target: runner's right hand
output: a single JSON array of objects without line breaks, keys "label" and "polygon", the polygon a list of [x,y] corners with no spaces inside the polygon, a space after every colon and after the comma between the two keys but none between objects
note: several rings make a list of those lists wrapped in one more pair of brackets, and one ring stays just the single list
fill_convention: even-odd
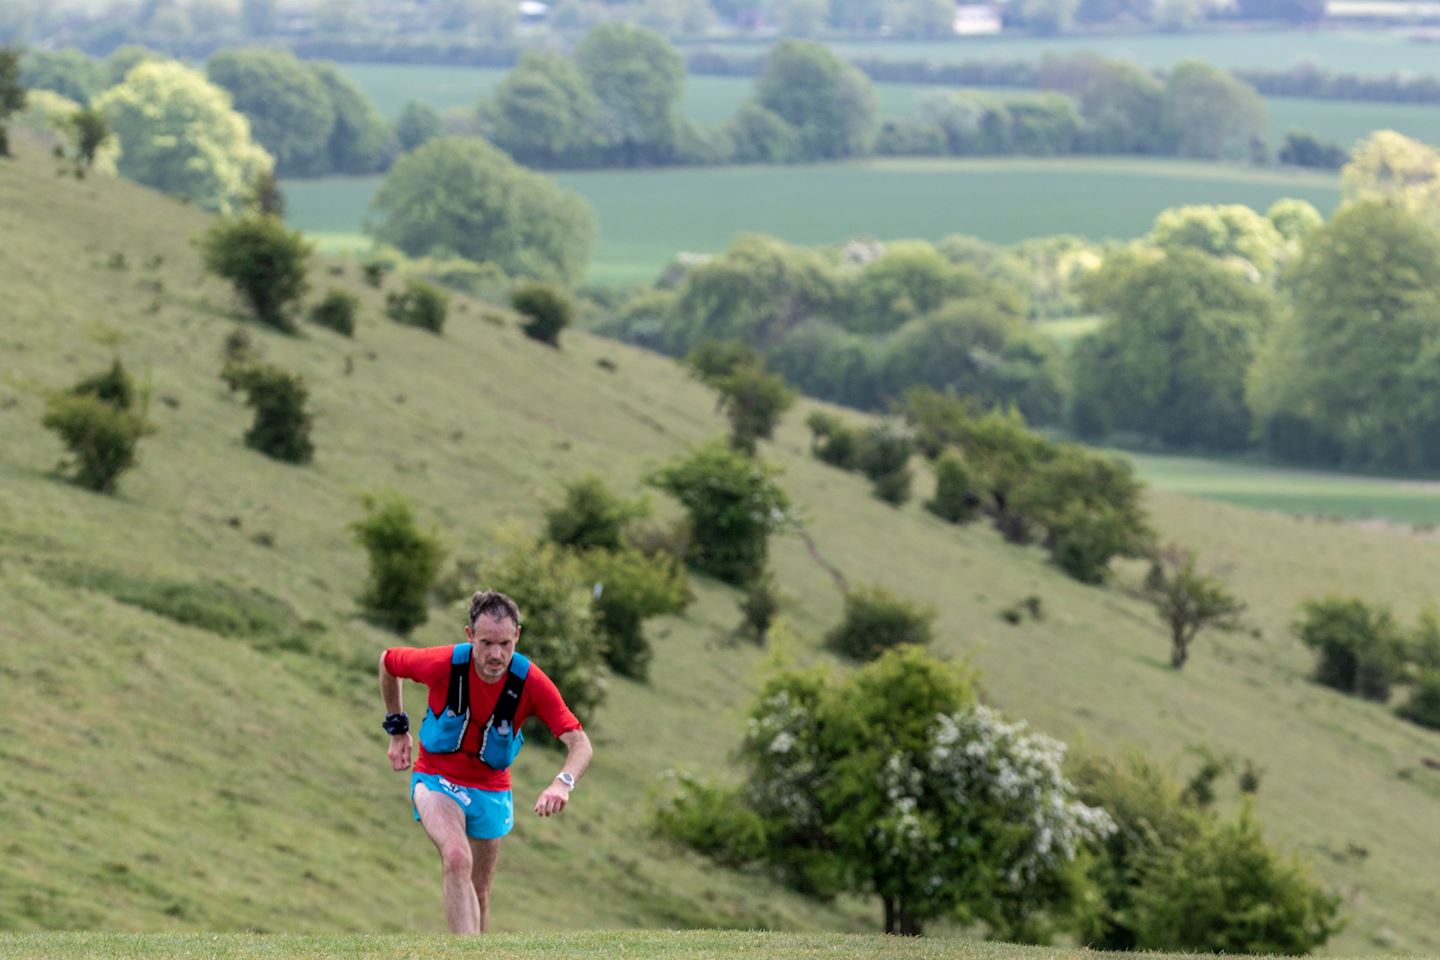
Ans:
[{"label": "runner's right hand", "polygon": [[398,772],[410,769],[411,761],[413,742],[412,736],[408,733],[391,737],[387,753],[393,769]]}]

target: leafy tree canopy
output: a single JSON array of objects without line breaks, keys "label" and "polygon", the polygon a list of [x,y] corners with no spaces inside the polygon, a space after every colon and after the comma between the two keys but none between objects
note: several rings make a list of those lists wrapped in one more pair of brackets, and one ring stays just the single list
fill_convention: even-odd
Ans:
[{"label": "leafy tree canopy", "polygon": [[441,249],[471,260],[494,262],[510,275],[574,284],[582,280],[595,238],[595,214],[581,196],[558,188],[550,179],[521,168],[502,152],[481,139],[452,137],[434,140],[397,160],[372,201],[377,220],[371,231],[382,243],[389,243],[411,256],[422,256]]},{"label": "leafy tree canopy", "polygon": [[681,129],[678,109],[686,75],[683,58],[661,35],[647,28],[627,23],[606,23],[589,30],[576,51],[576,64],[603,107],[605,140],[616,145],[624,162],[631,164],[668,159]]},{"label": "leafy tree canopy", "polygon": [[801,156],[806,159],[831,159],[863,154],[869,151],[877,125],[877,98],[869,78],[822,44],[808,41],[786,40],[771,49],[756,85],[755,101],[793,127],[798,133]]},{"label": "leafy tree canopy", "polygon": [[281,175],[304,173],[324,165],[327,146],[336,122],[335,111],[326,87],[305,64],[286,50],[253,48],[218,52],[207,62],[207,75],[211,82],[229,92],[236,108],[250,120],[254,138],[274,156],[277,172]]},{"label": "leafy tree canopy", "polygon": [[249,123],[231,107],[228,95],[197,72],[176,62],[151,62],[133,68],[124,82],[97,98],[94,104],[118,139],[122,153],[117,167],[121,174],[139,182],[185,198],[209,210],[230,211],[242,204],[251,183],[274,164],[269,153],[251,140]]}]

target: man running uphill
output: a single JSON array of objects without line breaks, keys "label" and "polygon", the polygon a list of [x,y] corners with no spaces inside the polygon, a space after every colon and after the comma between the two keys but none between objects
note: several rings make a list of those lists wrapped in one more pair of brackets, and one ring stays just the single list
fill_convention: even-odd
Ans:
[{"label": "man running uphill", "polygon": [[379,680],[386,713],[384,728],[391,734],[388,755],[394,771],[411,767],[412,739],[402,701],[401,679],[411,679],[428,687],[427,711],[420,729],[420,751],[411,780],[412,811],[436,847],[442,860],[444,908],[450,931],[461,934],[484,933],[488,928],[490,891],[501,840],[514,825],[509,768],[524,741],[519,729],[529,715],[537,715],[569,750],[562,770],[538,797],[533,811],[544,818],[561,812],[592,757],[591,743],[551,680],[515,648],[520,634],[520,615],[515,601],[500,592],[484,591],[471,597],[465,643],[431,648],[390,648],[380,658]]}]

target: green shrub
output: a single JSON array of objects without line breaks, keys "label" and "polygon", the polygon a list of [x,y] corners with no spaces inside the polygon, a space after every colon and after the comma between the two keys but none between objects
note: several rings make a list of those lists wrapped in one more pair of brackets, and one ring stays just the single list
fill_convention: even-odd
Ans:
[{"label": "green shrub", "polygon": [[647,482],[675,496],[686,508],[691,520],[691,542],[687,559],[696,569],[738,586],[747,582],[765,569],[769,535],[783,527],[788,520],[789,500],[775,481],[776,470],[730,449],[722,440],[700,448],[687,457],[651,474]]},{"label": "green shrub", "polygon": [[683,566],[660,559],[652,559],[635,550],[611,552],[597,549],[583,556],[582,567],[593,586],[594,623],[606,641],[605,660],[616,673],[638,680],[646,679],[653,650],[643,631],[644,620],[661,615],[681,612],[689,601],[689,593]]},{"label": "green shrub", "polygon": [[696,346],[686,355],[684,362],[698,380],[708,385],[714,386],[740,369],[747,367],[759,367],[763,365],[763,358],[754,348],[738,340],[722,339],[706,339]]},{"label": "green shrub", "polygon": [[201,243],[206,268],[230,282],[262,323],[291,334],[297,329],[289,311],[303,296],[307,288],[306,261],[312,249],[301,233],[289,230],[275,217],[251,214],[235,218],[220,219],[202,238]]},{"label": "green shrub", "polygon": [[361,267],[363,280],[370,286],[377,289],[382,286],[385,276],[393,267],[384,261],[373,259],[363,263]]},{"label": "green shrub", "polygon": [[765,823],[760,816],[748,808],[737,790],[698,782],[687,775],[678,775],[677,791],[658,807],[655,814],[655,829],[658,834],[704,855],[723,866],[738,868],[763,857],[766,847]]},{"label": "green shrub", "polygon": [[1342,926],[1338,921],[1339,897],[1326,892],[1308,868],[1294,858],[1282,856],[1267,845],[1247,806],[1234,822],[1214,822],[1171,849],[1157,850],[1141,866],[1141,881],[1134,894],[1133,915],[1138,949],[1229,954],[1305,954],[1324,944]]},{"label": "green shrub", "polygon": [[826,636],[826,643],[832,650],[859,661],[874,660],[887,650],[903,645],[923,646],[931,642],[935,612],[933,608],[901,599],[883,587],[874,585],[852,589],[846,596],[844,617],[841,623]]},{"label": "green shrub", "polygon": [[626,525],[647,515],[649,507],[644,500],[625,500],[612,493],[601,478],[592,475],[584,477],[567,485],[564,504],[546,512],[546,538],[560,546],[582,550],[598,549],[612,551],[620,549]]},{"label": "green shrub", "polygon": [[400,324],[422,328],[436,334],[440,334],[445,323],[449,301],[448,295],[438,288],[423,280],[412,277],[406,280],[404,291],[392,291],[387,295],[386,316]]},{"label": "green shrub", "polygon": [[143,419],[134,412],[116,407],[91,395],[60,395],[49,400],[42,422],[45,427],[59,434],[75,459],[74,480],[82,486],[103,493],[112,493],[120,475],[135,465],[139,440],[146,431]]},{"label": "green shrub", "polygon": [[357,541],[368,553],[370,569],[367,585],[358,602],[373,623],[405,636],[428,619],[427,597],[440,571],[443,550],[436,535],[419,528],[409,503],[399,493],[364,497],[365,517],[349,525]]},{"label": "green shrub", "polygon": [[780,592],[772,572],[768,569],[748,583],[740,604],[742,619],[739,631],[757,644],[764,644],[781,606]]},{"label": "green shrub", "polygon": [[872,478],[872,494],[881,501],[897,507],[910,500],[913,482],[913,473],[908,467]]},{"label": "green shrub", "polygon": [[313,307],[310,314],[310,321],[314,324],[334,331],[348,337],[353,337],[356,326],[356,316],[359,306],[359,299],[354,295],[340,289],[332,289],[327,293],[326,297]]},{"label": "green shrub", "polygon": [[813,411],[806,422],[812,434],[811,452],[817,459],[845,470],[853,470],[858,468],[859,437],[856,432],[845,425],[838,416],[821,411]]},{"label": "green shrub", "polygon": [[1316,680],[1321,684],[1368,699],[1383,702],[1389,699],[1392,684],[1401,676],[1406,652],[1406,639],[1387,607],[1371,607],[1359,598],[1330,597],[1308,600],[1302,606],[1302,619],[1293,627],[1302,642],[1317,653]]},{"label": "green shrub", "polygon": [[514,291],[511,297],[511,307],[526,318],[521,325],[523,333],[532,339],[558,347],[561,331],[572,323],[573,305],[564,292],[550,284],[534,282],[523,285]]},{"label": "green shrub", "polygon": [[1402,717],[1421,726],[1434,730],[1440,730],[1440,669],[1430,668],[1421,671],[1407,701],[1395,711]]},{"label": "green shrub", "polygon": [[314,447],[310,437],[314,419],[306,409],[308,390],[302,377],[268,365],[258,364],[229,371],[235,384],[247,392],[247,404],[254,409],[254,419],[244,438],[246,445],[274,459],[292,463],[308,463],[313,459]]},{"label": "green shrub", "polygon": [[957,524],[969,523],[978,515],[981,501],[976,491],[978,484],[963,455],[954,449],[945,451],[935,463],[936,489],[935,496],[924,504],[926,509],[947,522]]},{"label": "green shrub", "polygon": [[137,394],[134,382],[117,357],[108,370],[83,379],[70,389],[73,396],[92,397],[119,410],[133,410],[136,404]]},{"label": "green shrub", "polygon": [[522,633],[518,649],[535,660],[563,693],[568,706],[587,726],[606,693],[605,642],[594,622],[591,585],[586,579],[579,557],[555,545],[508,534],[502,538],[504,551],[481,567],[485,586],[505,592],[515,600],[521,612]]},{"label": "green shrub", "polygon": [[913,450],[913,442],[908,435],[889,424],[876,424],[859,435],[855,460],[857,467],[872,481],[872,493],[879,499],[897,507],[908,501],[914,476],[907,466]]},{"label": "green shrub", "polygon": [[735,449],[753,454],[759,440],[771,438],[780,418],[795,402],[796,394],[788,388],[783,377],[766,372],[758,366],[743,366],[717,380],[714,384],[720,395],[720,404],[730,420],[732,429],[731,442]]}]

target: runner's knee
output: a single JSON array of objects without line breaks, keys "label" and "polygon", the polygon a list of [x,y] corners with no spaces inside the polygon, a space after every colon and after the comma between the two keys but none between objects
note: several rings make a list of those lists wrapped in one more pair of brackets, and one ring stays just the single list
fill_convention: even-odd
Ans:
[{"label": "runner's knee", "polygon": [[472,853],[467,842],[462,838],[458,842],[448,843],[442,846],[440,850],[443,870],[448,874],[452,874],[463,877],[468,877],[472,871],[473,863]]}]

